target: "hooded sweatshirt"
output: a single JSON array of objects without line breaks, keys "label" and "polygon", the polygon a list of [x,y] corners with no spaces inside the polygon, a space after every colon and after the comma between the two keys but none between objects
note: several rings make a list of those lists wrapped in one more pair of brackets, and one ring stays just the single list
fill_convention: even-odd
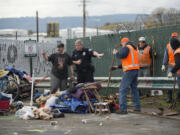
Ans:
[{"label": "hooded sweatshirt", "polygon": [[[178,54],[175,54],[175,65],[171,71],[172,73],[176,73],[180,68],[180,53],[176,53]],[[174,37],[170,39],[170,43],[172,48],[174,51],[174,53],[176,49],[180,47],[180,41],[176,38]]]}]

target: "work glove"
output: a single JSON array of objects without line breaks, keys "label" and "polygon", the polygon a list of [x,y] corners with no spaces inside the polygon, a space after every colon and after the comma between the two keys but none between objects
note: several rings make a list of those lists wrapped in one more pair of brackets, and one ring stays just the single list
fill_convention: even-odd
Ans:
[{"label": "work glove", "polygon": [[153,56],[155,56],[156,58],[157,54],[156,51],[153,51]]},{"label": "work glove", "polygon": [[172,78],[173,74],[172,76],[172,72],[169,72],[168,74],[168,78]]},{"label": "work glove", "polygon": [[161,69],[163,73],[164,71],[165,73],[166,68],[165,65],[162,65]]},{"label": "work glove", "polygon": [[119,69],[118,68],[118,66],[114,66],[110,68],[111,71]]},{"label": "work glove", "polygon": [[42,52],[43,57],[44,56],[46,55],[46,51],[44,49]]},{"label": "work glove", "polygon": [[71,79],[70,77],[71,81],[75,81],[75,76],[73,75],[71,75]]},{"label": "work glove", "polygon": [[113,55],[117,55],[115,54],[119,51],[117,49],[113,49],[113,53],[112,51]]},{"label": "work glove", "polygon": [[97,56],[99,59],[103,56],[104,56],[103,52],[102,54],[98,54]]}]

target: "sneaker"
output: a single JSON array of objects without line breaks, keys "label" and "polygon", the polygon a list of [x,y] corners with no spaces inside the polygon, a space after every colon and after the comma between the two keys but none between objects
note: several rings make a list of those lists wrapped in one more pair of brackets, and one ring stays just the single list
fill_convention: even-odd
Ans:
[{"label": "sneaker", "polygon": [[123,114],[121,115],[125,114],[128,114],[128,112],[123,110],[119,110],[115,112],[117,113],[115,114]]}]

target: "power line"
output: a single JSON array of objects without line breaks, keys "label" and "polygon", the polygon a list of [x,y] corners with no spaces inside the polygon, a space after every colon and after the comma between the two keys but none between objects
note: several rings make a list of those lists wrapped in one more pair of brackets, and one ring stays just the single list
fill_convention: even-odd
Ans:
[{"label": "power line", "polygon": [[86,0],[83,0],[83,37],[87,36],[86,35]]}]

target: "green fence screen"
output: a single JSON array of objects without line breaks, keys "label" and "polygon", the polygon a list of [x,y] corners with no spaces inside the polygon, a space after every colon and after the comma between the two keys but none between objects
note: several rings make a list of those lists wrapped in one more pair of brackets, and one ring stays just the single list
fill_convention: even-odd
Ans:
[{"label": "green fence screen", "polygon": [[[81,38],[84,44],[84,47],[91,48],[96,51],[102,53],[104,53],[104,57],[100,59],[96,58],[93,58],[93,66],[94,64],[96,70],[95,72],[95,76],[98,77],[107,77],[109,72],[109,69],[111,65],[112,61],[112,51],[115,46],[118,45],[122,37],[127,37],[137,45],[138,39],[140,36],[144,36],[146,39],[148,44],[152,46],[152,37],[154,37],[154,43],[153,47],[154,49],[157,53],[157,55],[155,59],[155,76],[164,76],[167,74],[161,72],[161,67],[164,54],[164,51],[166,46],[169,41],[172,32],[178,32],[180,35],[180,25],[175,25],[177,26],[170,26],[153,29],[151,29],[139,31],[128,32],[119,34],[112,34],[100,36]],[[75,48],[75,40],[78,40],[76,39],[68,39],[67,42],[67,52],[72,55],[72,52]],[[114,71],[112,75],[114,77],[118,77],[122,75],[122,70],[118,70],[120,71]],[[121,63],[120,62],[117,58],[115,62],[117,64]]]}]

